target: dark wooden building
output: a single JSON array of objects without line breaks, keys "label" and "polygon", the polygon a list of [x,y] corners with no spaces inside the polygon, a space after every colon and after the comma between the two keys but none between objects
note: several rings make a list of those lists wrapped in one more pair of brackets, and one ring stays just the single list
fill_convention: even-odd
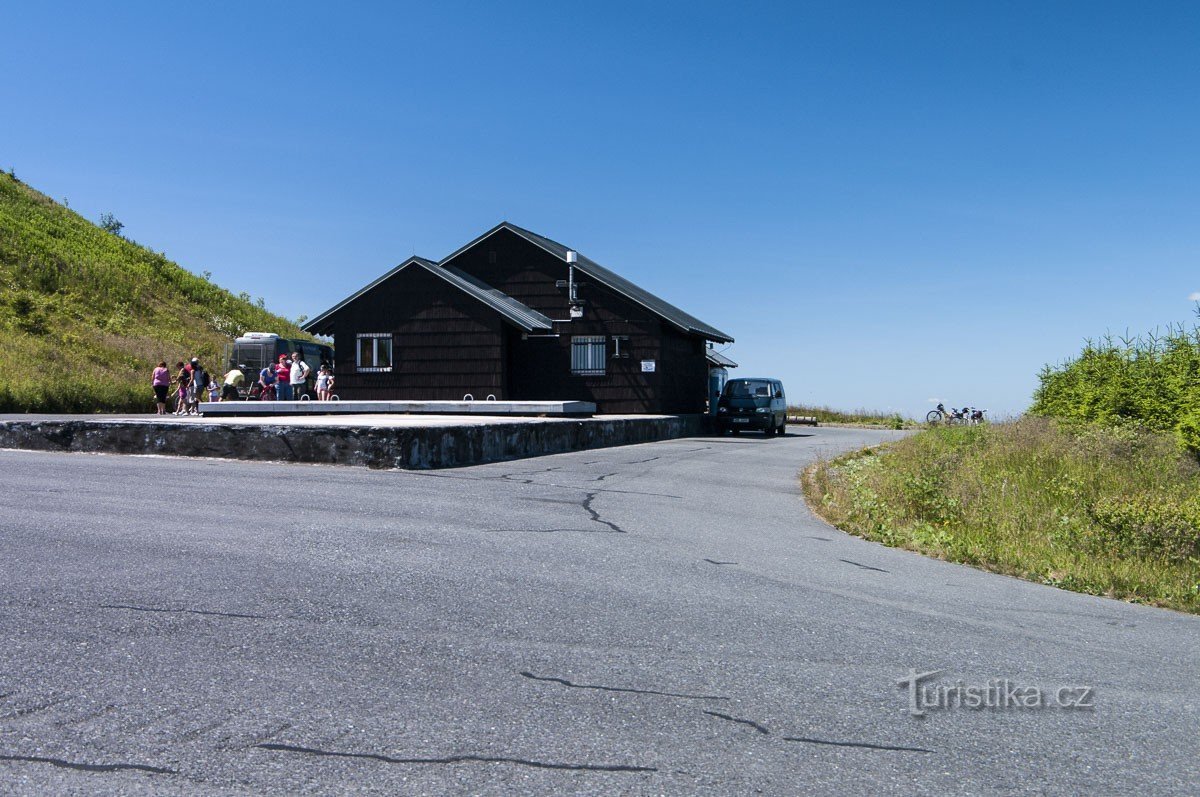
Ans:
[{"label": "dark wooden building", "polygon": [[469,394],[476,399],[594,401],[600,413],[697,413],[705,411],[711,343],[732,343],[732,338],[563,245],[505,221],[439,262],[413,257],[304,325],[305,331],[334,338],[337,393],[345,400],[458,400]]}]

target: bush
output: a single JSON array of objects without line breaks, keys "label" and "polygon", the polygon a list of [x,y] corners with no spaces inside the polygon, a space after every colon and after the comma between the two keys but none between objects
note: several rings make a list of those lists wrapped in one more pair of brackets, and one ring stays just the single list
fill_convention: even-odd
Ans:
[{"label": "bush", "polygon": [[1200,394],[1200,329],[1186,330],[1177,326],[1163,336],[1151,335],[1117,341],[1110,337],[1097,343],[1089,342],[1078,357],[1056,367],[1048,366],[1041,372],[1030,413],[1111,425],[1133,423],[1150,430],[1166,431],[1174,429],[1182,418],[1197,407]]},{"label": "bush", "polygon": [[1183,559],[1200,554],[1200,503],[1197,499],[1181,502],[1171,495],[1142,494],[1133,496],[1100,497],[1089,511],[1097,525],[1090,536],[1094,544],[1118,555],[1130,555],[1163,554],[1169,557]]},{"label": "bush", "polygon": [[1176,427],[1176,433],[1179,444],[1185,450],[1200,456],[1200,409],[1194,409],[1183,416]]}]

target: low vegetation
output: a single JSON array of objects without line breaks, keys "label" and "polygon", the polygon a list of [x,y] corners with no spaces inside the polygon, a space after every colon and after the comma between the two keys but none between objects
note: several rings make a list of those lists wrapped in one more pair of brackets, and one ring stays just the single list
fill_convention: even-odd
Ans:
[{"label": "low vegetation", "polygon": [[293,323],[270,313],[246,295],[236,296],[172,262],[166,256],[119,236],[123,225],[107,213],[100,227],[17,180],[13,175],[0,173],[0,335],[0,412],[36,412],[147,411],[153,408],[149,384],[151,368],[161,358],[173,363],[193,355],[213,363],[233,336],[248,329],[274,331],[289,337],[305,337]]},{"label": "low vegetation", "polygon": [[802,416],[815,417],[819,423],[830,424],[843,424],[861,426],[874,426],[892,429],[911,428],[917,426],[915,422],[896,413],[860,409],[848,411],[837,410],[826,406],[789,406],[788,416]]},{"label": "low vegetation", "polygon": [[1038,415],[1083,421],[1109,426],[1135,426],[1143,429],[1173,433],[1180,447],[1200,453],[1200,329],[1176,327],[1161,335],[1149,335],[1119,340],[1109,337],[1097,342],[1089,342],[1078,357],[1056,367],[1048,367],[1043,370],[1030,412]]},{"label": "low vegetation", "polygon": [[804,476],[806,493],[815,511],[840,528],[872,540],[1072,590],[1200,613],[1200,465],[1195,457],[1179,450],[1173,435],[1122,425],[1111,426],[1028,417],[1006,424],[931,429],[878,450],[866,450],[810,469]]}]

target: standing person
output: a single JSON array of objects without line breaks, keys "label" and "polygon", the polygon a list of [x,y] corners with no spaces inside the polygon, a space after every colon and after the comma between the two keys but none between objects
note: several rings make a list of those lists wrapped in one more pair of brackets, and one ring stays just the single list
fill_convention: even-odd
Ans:
[{"label": "standing person", "polygon": [[188,395],[189,387],[191,380],[191,372],[184,363],[181,361],[176,364],[177,372],[176,382],[177,388],[176,408],[174,414],[181,415],[187,411]]},{"label": "standing person", "polygon": [[189,394],[189,412],[193,414],[199,414],[199,404],[204,398],[204,392],[208,385],[209,377],[206,371],[197,358],[191,358],[191,382]]},{"label": "standing person", "polygon": [[260,385],[259,396],[260,400],[274,400],[275,396],[275,391],[274,387],[276,380],[275,369],[273,365],[269,363],[259,372],[258,384]]},{"label": "standing person", "polygon": [[288,359],[286,354],[280,354],[276,368],[277,398],[281,401],[291,401],[293,398],[290,380],[291,363]]},{"label": "standing person", "polygon": [[331,400],[333,385],[333,376],[327,364],[322,364],[316,378],[316,387],[317,397],[319,401],[327,401]]},{"label": "standing person", "polygon": [[165,361],[160,361],[153,372],[152,379],[152,388],[155,395],[156,405],[156,414],[161,415],[167,414],[166,407],[168,388],[171,381],[169,372]]},{"label": "standing person", "polygon": [[210,380],[208,384],[208,401],[214,403],[219,400],[220,388],[214,377],[210,377]]},{"label": "standing person", "polygon": [[311,368],[304,360],[301,352],[295,352],[292,356],[292,364],[290,370],[290,378],[291,388],[295,399],[299,400],[303,396],[307,394],[307,381],[311,373]]},{"label": "standing person", "polygon": [[237,400],[240,398],[238,388],[242,386],[245,382],[244,365],[240,365],[230,370],[224,377],[220,400],[225,401]]}]

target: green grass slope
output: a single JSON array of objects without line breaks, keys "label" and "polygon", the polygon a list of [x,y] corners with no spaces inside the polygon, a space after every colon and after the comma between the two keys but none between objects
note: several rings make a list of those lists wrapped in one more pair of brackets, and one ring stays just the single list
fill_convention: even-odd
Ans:
[{"label": "green grass slope", "polygon": [[152,411],[153,399],[149,384],[152,367],[162,358],[171,364],[195,355],[214,366],[231,338],[246,330],[272,331],[288,337],[308,338],[293,323],[190,272],[156,252],[104,230],[13,177],[0,172],[0,412]]},{"label": "green grass slope", "polygon": [[1200,613],[1200,461],[1180,450],[1170,434],[1029,416],[1013,423],[927,430],[878,450],[869,450],[815,466],[804,475],[805,492],[813,509],[841,529],[876,541],[1068,589]]}]

